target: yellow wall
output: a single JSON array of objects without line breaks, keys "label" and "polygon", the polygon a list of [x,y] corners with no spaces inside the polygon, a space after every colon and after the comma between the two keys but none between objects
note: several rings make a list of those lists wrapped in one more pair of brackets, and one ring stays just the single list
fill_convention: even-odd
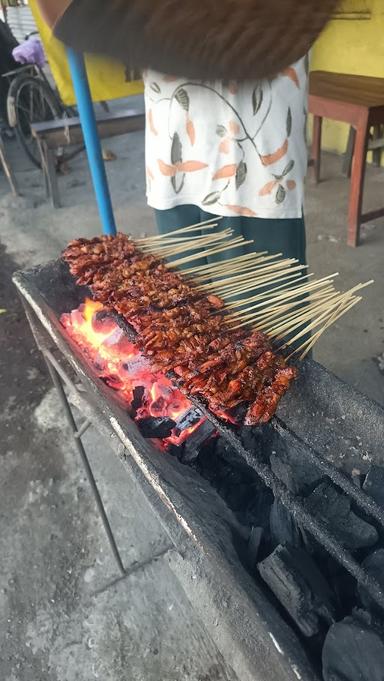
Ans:
[{"label": "yellow wall", "polygon": [[[362,6],[361,0],[348,0],[348,10],[353,6],[356,10],[356,15],[351,14],[347,15],[351,18],[331,20],[327,27],[314,46],[311,61],[311,70],[321,70],[362,75],[367,75],[384,78],[384,0],[365,0],[364,4],[370,11],[370,19],[358,19],[358,11]],[[324,120],[323,125],[323,148],[334,151],[345,152],[348,128],[345,124]]]},{"label": "yellow wall", "polygon": [[[131,95],[135,95],[143,92],[143,84],[141,80],[131,80],[124,65],[118,62],[89,54],[86,58],[86,65],[92,98],[94,102],[121,98]],[[29,0],[29,5],[33,14],[41,38],[51,71],[62,100],[67,105],[74,105],[76,101],[65,51],[64,45],[54,37],[51,30],[43,20],[36,0]]]}]

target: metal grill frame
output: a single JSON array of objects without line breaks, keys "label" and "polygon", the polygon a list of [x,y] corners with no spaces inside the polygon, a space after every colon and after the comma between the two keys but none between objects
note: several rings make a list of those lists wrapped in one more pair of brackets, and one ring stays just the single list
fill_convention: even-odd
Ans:
[{"label": "metal grill frame", "polygon": [[[195,517],[196,505],[191,509],[186,506],[182,495],[175,490],[172,470],[179,463],[157,452],[144,440],[133,422],[111,397],[111,392],[89,367],[77,348],[66,335],[59,321],[60,311],[49,305],[39,284],[41,271],[51,272],[51,286],[60,286],[57,276],[63,265],[56,262],[14,276],[35,339],[44,356],[68,417],[76,445],[86,470],[107,535],[121,575],[125,577],[128,573],[122,562],[81,438],[90,422],[109,437],[114,449],[145,493],[171,538],[167,556],[188,595],[195,604],[195,591],[186,575],[198,567],[200,591],[205,588],[204,598],[210,600],[211,608],[201,607],[199,613],[211,628],[217,621],[212,622],[212,612],[217,611],[218,597],[230,593],[233,606],[226,609],[225,622],[215,632],[219,648],[235,670],[237,666],[245,680],[244,669],[251,670],[252,681],[293,681],[298,678],[308,681],[314,681],[316,676],[292,630],[281,619],[261,590],[248,576],[238,562],[234,551],[224,557],[204,525],[210,518]],[[193,400],[237,453],[239,460],[251,467],[273,491],[306,530],[316,537],[327,549],[371,594],[379,602],[384,603],[384,596],[379,586],[321,524],[307,513],[301,501],[288,490],[267,465],[257,460],[253,453],[245,449],[235,431],[213,415],[197,400]],[[274,418],[274,426],[285,440],[294,442],[309,460],[353,498],[355,502],[380,525],[384,526],[384,511],[353,485],[351,481],[297,434],[280,418]],[[219,504],[226,530],[227,540],[232,545],[231,532],[239,530],[233,516],[211,490],[211,502],[214,507]],[[76,424],[63,385],[67,387],[75,402],[87,418],[80,428]],[[64,364],[70,365],[86,391],[79,393]],[[84,299],[84,292],[73,283],[74,295],[79,295],[78,304]],[[76,305],[68,301],[70,311]],[[374,409],[381,409],[372,403]]]}]

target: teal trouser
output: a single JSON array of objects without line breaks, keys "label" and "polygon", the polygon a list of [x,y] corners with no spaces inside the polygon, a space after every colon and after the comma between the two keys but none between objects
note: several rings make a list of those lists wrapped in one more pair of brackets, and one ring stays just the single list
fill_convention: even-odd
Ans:
[{"label": "teal trouser", "polygon": [[[233,230],[235,236],[241,235],[247,240],[253,239],[254,243],[241,248],[235,249],[213,256],[208,260],[226,259],[246,252],[257,251],[268,251],[272,254],[280,253],[287,258],[297,258],[301,264],[306,264],[306,247],[304,218],[292,219],[269,219],[240,217],[224,217],[220,219],[216,231],[222,230],[229,227]],[[195,224],[210,219],[215,216],[193,205],[183,205],[167,210],[154,210],[159,233],[166,234],[177,228]]]}]

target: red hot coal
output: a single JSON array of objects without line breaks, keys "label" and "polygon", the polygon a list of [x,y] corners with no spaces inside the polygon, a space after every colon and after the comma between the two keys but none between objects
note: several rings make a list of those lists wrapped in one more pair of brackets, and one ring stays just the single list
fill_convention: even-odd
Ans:
[{"label": "red hot coal", "polygon": [[116,320],[101,303],[87,299],[77,309],[62,315],[60,321],[73,341],[78,345],[88,362],[100,378],[117,393],[120,402],[125,405],[144,436],[154,439],[159,446],[180,445],[206,420],[184,395],[171,382],[162,372],[153,369],[151,363],[127,336]]}]

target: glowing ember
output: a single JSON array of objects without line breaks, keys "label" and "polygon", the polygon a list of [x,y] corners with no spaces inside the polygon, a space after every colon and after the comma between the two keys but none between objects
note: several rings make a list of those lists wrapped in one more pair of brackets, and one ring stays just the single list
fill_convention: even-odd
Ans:
[{"label": "glowing ember", "polygon": [[193,407],[191,403],[161,372],[153,370],[149,361],[130,340],[107,309],[100,303],[87,299],[85,303],[70,313],[63,314],[60,320],[70,336],[78,345],[101,379],[118,393],[119,397],[128,407],[130,415],[139,423],[159,424],[163,427],[169,425],[170,434],[160,440],[165,445],[174,444],[181,445],[205,419]]}]

